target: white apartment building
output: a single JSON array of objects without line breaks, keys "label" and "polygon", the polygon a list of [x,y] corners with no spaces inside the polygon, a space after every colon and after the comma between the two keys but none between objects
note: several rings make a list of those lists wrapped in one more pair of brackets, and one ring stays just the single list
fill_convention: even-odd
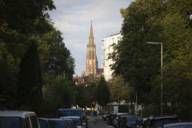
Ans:
[{"label": "white apartment building", "polygon": [[109,59],[109,56],[112,52],[113,54],[114,49],[114,45],[118,44],[118,42],[122,39],[122,35],[120,33],[116,33],[104,38],[103,41],[103,47],[102,45],[104,53],[103,60],[103,67],[104,73],[103,71],[104,76],[107,81],[111,79],[112,77],[113,70],[112,70],[110,65],[114,63],[115,62],[111,59]]}]

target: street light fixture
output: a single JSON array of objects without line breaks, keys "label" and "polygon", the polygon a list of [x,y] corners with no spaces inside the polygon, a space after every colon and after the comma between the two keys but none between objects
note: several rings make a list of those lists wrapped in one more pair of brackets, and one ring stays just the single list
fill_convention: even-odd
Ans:
[{"label": "street light fixture", "polygon": [[190,20],[192,20],[192,14],[190,14],[189,17]]},{"label": "street light fixture", "polygon": [[161,87],[160,92],[161,93],[160,96],[161,94],[160,101],[160,111],[162,116],[163,114],[163,97],[164,99],[163,94],[163,43],[161,42],[145,42],[148,44],[156,45],[160,45],[161,47],[161,68],[160,66],[161,70],[161,82],[160,89]]}]

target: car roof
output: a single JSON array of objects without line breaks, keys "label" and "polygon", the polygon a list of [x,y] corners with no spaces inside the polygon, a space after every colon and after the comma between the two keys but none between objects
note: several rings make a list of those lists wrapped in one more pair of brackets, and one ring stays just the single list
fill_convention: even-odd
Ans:
[{"label": "car roof", "polygon": [[60,118],[45,118],[43,119],[49,120],[62,121],[62,119]]},{"label": "car roof", "polygon": [[63,121],[63,119],[59,118],[39,118],[40,120],[51,121]]},{"label": "car roof", "polygon": [[61,118],[62,120],[69,121],[73,121],[73,119],[69,118]]},{"label": "car roof", "polygon": [[115,115],[126,115],[130,113],[128,113],[118,113]]},{"label": "car roof", "polygon": [[25,117],[30,115],[31,116],[36,116],[35,112],[27,111],[0,111],[0,117],[20,117],[25,118]]},{"label": "car roof", "polygon": [[180,123],[175,123],[165,124],[164,127],[179,126],[186,125],[192,125],[192,122],[184,122]]},{"label": "car roof", "polygon": [[178,117],[176,116],[161,116],[157,117],[153,117],[152,119],[174,119]]},{"label": "car roof", "polygon": [[139,117],[137,115],[127,114],[123,114],[125,115],[121,115],[121,117]]},{"label": "car roof", "polygon": [[40,120],[46,120],[46,121],[50,118],[37,118]]},{"label": "car roof", "polygon": [[59,118],[66,119],[80,119],[80,117],[78,116],[62,116]]},{"label": "car roof", "polygon": [[60,108],[56,110],[60,111],[64,110],[68,111],[72,111],[70,110],[77,111],[82,111],[80,109],[70,108]]}]

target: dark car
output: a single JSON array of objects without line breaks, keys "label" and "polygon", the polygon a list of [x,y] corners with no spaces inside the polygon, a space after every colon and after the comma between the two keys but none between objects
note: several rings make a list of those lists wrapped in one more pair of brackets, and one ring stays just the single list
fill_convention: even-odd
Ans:
[{"label": "dark car", "polygon": [[159,117],[155,117],[149,118],[146,120],[145,121],[143,124],[143,127],[146,128],[163,128],[163,125],[171,123],[177,123],[178,121],[178,120],[177,116],[161,116]]},{"label": "dark car", "polygon": [[119,126],[122,119],[122,117],[127,116],[129,114],[127,113],[117,113],[115,118],[113,120],[112,124],[115,128],[119,128],[121,126]]},{"label": "dark car", "polygon": [[48,119],[48,120],[50,128],[73,128],[73,126],[71,122],[69,121],[57,118],[52,118]]},{"label": "dark car", "polygon": [[165,126],[162,128],[192,128],[192,122],[184,122],[180,123],[175,123],[163,125]]},{"label": "dark car", "polygon": [[67,119],[53,118],[39,118],[40,126],[40,128],[76,128],[76,126],[74,126],[71,119]]},{"label": "dark car", "polygon": [[72,123],[74,128],[76,128],[82,125],[81,122],[80,118],[78,117],[73,117],[75,116],[69,117],[71,116],[68,116],[64,117],[60,117],[61,119],[66,120],[71,120]]},{"label": "dark car", "polygon": [[40,118],[39,117],[40,128],[50,128],[49,124],[48,119]]},{"label": "dark car", "polygon": [[114,119],[118,116],[115,114],[109,114],[106,118],[107,124],[109,125],[113,125]]},{"label": "dark car", "polygon": [[9,111],[0,111],[0,128],[40,128],[39,122],[35,113],[36,112],[22,111],[11,111],[7,110]]},{"label": "dark car", "polygon": [[141,122],[141,118],[135,115],[122,115],[124,116],[120,116],[118,126],[118,128],[135,128],[139,126],[140,126],[142,121]]},{"label": "dark car", "polygon": [[61,108],[57,110],[58,116],[64,118],[65,117],[72,118],[70,119],[74,120],[78,118],[79,118],[81,122],[81,126],[82,125],[86,127],[88,126],[87,123],[87,118],[85,112],[79,109],[64,108]]}]

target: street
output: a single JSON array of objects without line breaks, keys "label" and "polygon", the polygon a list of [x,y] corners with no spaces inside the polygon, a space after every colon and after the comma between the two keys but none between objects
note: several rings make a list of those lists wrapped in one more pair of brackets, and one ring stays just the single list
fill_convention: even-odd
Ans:
[{"label": "street", "polygon": [[192,0],[80,0],[0,0],[0,128],[67,128],[85,127],[92,128],[134,128],[138,127],[157,128],[161,127],[170,128],[174,127],[165,125],[169,124],[184,125],[192,127],[192,14]]},{"label": "street", "polygon": [[90,117],[88,123],[88,128],[113,128],[113,126],[107,125],[107,123],[106,122],[102,120],[100,116],[97,116],[96,119],[93,119],[93,117]]}]

